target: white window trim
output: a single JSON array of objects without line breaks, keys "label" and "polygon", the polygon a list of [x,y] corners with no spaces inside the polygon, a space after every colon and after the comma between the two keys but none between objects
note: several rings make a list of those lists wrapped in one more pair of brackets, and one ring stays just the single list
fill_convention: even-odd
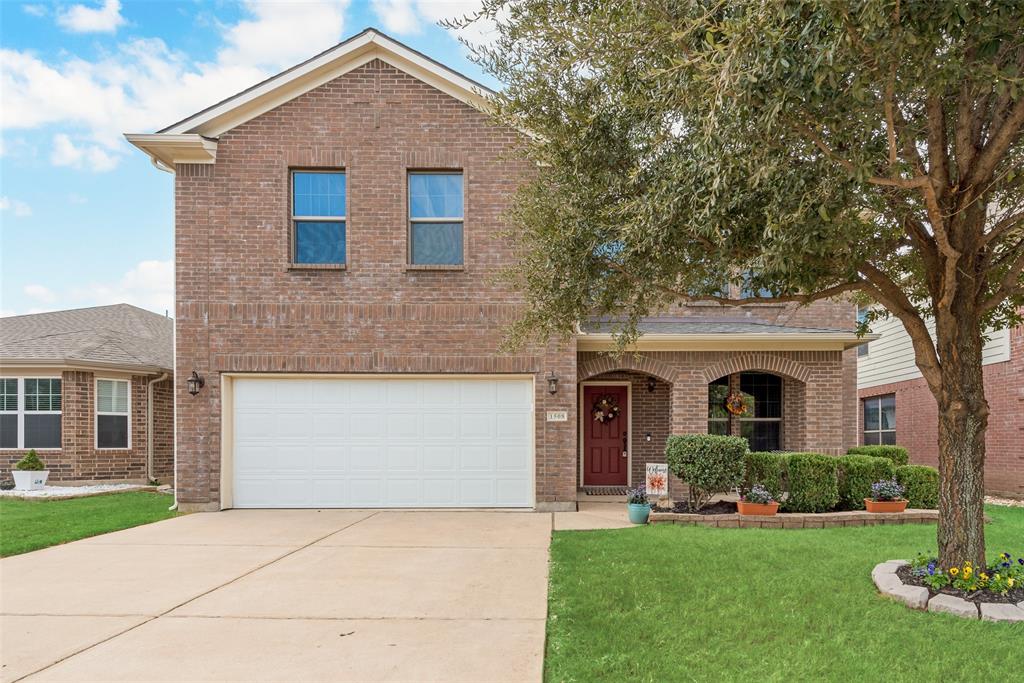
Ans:
[{"label": "white window trim", "polygon": [[[466,210],[466,181],[464,169],[436,170],[420,170],[408,169],[406,176],[407,236],[407,263],[411,266],[438,267],[465,267],[466,253],[465,216]],[[412,216],[411,178],[420,175],[458,175],[462,178],[463,217],[429,217],[417,218]],[[429,224],[431,223],[441,224],[450,223],[458,223],[462,229],[462,261],[457,264],[416,263],[413,258],[413,225],[418,224]]]},{"label": "white window trim", "polygon": [[[40,415],[62,415],[62,410],[54,411],[25,411],[24,388],[26,379],[54,379],[61,380],[61,405],[63,410],[63,383],[61,376],[43,375],[32,375],[24,377],[15,377],[5,376],[0,379],[17,379],[17,409],[14,411],[0,410],[0,414],[17,414],[18,446],[11,448],[3,448],[2,451],[19,451],[33,449],[49,452],[60,451],[63,447],[47,448],[28,447],[24,445],[25,430],[24,425],[25,414]],[[63,428],[61,435],[63,441]]]},{"label": "white window trim", "polygon": [[[861,413],[859,417],[862,422],[862,426],[860,438],[862,445],[890,445],[882,443],[882,433],[893,432],[893,440],[895,444],[897,430],[895,426],[891,429],[881,429],[881,399],[892,396],[894,400],[894,404],[893,409],[896,410],[894,393],[888,393],[865,397],[861,399]],[[876,402],[879,415],[878,418],[879,429],[869,430],[866,427],[865,409],[869,402]],[[878,444],[867,444],[865,436],[868,434],[878,434]]]},{"label": "white window trim", "polygon": [[[289,170],[289,211],[291,218],[291,252],[289,262],[298,265],[348,265],[348,236],[347,227],[348,205],[348,189],[347,185],[348,175],[347,170],[343,168],[320,168],[314,169],[294,168]],[[342,175],[345,194],[345,210],[343,216],[316,216],[296,215],[295,210],[295,173],[338,174]],[[298,261],[297,226],[298,222],[331,222],[341,224],[344,234],[344,242],[345,259],[342,263],[334,264],[305,263]]]},{"label": "white window trim", "polygon": [[[108,377],[94,377],[94,449],[100,451],[126,451],[132,449],[132,379]],[[100,415],[111,416],[127,416],[127,447],[101,448],[98,443],[98,423]],[[98,385],[100,381],[107,381],[127,383],[127,412],[100,412],[98,406]]]}]

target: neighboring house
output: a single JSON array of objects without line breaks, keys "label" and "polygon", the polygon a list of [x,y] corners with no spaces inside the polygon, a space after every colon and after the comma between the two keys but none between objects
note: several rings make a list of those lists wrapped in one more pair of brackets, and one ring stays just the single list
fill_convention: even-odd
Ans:
[{"label": "neighboring house", "polygon": [[[872,324],[872,331],[880,337],[858,348],[858,392],[861,402],[860,443],[897,443],[908,448],[912,462],[933,465],[938,461],[938,406],[916,365],[910,338],[897,318],[892,317]],[[986,441],[985,481],[988,492],[1024,496],[1024,326],[991,332],[983,350],[983,367],[986,396],[990,411]]]},{"label": "neighboring house", "polygon": [[[509,154],[520,135],[495,126],[481,112],[483,87],[376,31],[368,30],[310,60],[154,134],[127,135],[158,167],[176,173],[177,376],[198,373],[206,382],[194,397],[177,381],[178,502],[184,511],[243,507],[510,507],[574,510],[579,486],[620,487],[642,483],[645,462],[663,462],[664,439],[671,433],[709,431],[748,435],[756,449],[811,449],[838,455],[857,441],[855,308],[845,302],[820,302],[808,307],[753,305],[731,310],[713,304],[678,307],[670,316],[645,320],[637,351],[614,359],[608,323],[587,323],[576,338],[506,354],[498,350],[507,326],[523,309],[522,296],[494,277],[519,257],[515,240],[504,237],[501,216],[530,166]],[[743,419],[721,418],[723,386],[754,396],[755,413]],[[618,407],[605,423],[593,418],[602,399]]]},{"label": "neighboring house", "polygon": [[125,304],[0,318],[0,454],[5,472],[30,449],[35,449],[48,467],[51,481],[121,481],[144,482],[153,479],[169,484],[173,477],[174,408],[173,403],[173,319]]}]

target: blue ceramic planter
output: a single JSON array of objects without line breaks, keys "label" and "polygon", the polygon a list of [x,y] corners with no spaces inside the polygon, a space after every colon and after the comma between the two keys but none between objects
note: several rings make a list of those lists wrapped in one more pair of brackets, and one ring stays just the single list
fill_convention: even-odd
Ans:
[{"label": "blue ceramic planter", "polygon": [[634,524],[646,524],[649,518],[651,506],[648,504],[632,504],[627,504],[629,521]]}]

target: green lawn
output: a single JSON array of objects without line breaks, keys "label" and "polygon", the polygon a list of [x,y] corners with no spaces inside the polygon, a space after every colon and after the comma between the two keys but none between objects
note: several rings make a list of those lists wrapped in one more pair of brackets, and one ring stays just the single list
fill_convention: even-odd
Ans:
[{"label": "green lawn", "polygon": [[128,492],[66,500],[30,500],[10,498],[0,498],[0,557],[18,554],[87,537],[136,526],[173,517],[177,513],[167,510],[173,502],[173,496],[148,492]]},{"label": "green lawn", "polygon": [[[995,624],[913,611],[878,596],[869,576],[875,563],[936,549],[934,524],[810,530],[716,529],[664,525],[622,530],[555,533],[553,537],[545,675],[548,681],[871,681],[956,681],[1007,680],[1019,677],[1024,665],[1024,624]],[[1024,554],[1024,509],[988,506],[992,523],[985,528],[990,555],[1005,551],[1017,556]]]}]

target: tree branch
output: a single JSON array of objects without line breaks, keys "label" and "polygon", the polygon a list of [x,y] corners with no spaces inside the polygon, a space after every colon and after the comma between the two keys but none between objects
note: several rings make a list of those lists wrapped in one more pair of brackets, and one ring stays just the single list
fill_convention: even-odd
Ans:
[{"label": "tree branch", "polygon": [[1024,122],[1024,97],[1018,99],[1003,123],[990,137],[988,142],[977,156],[965,183],[961,183],[963,187],[974,188],[986,184],[1009,147],[1016,138]]},{"label": "tree branch", "polygon": [[[856,173],[858,169],[855,164],[835,153],[821,138],[817,133],[807,126],[802,124],[796,124],[795,129],[806,137],[821,151],[852,173]],[[909,179],[895,178],[888,178],[877,176],[869,176],[865,181],[873,185],[911,189],[921,187],[929,182],[927,175],[919,175]]]},{"label": "tree branch", "polygon": [[1004,275],[990,297],[982,304],[981,309],[984,314],[998,307],[1006,298],[1010,296],[1018,290],[1020,286],[1019,282],[1024,271],[1024,250],[1020,250]]}]

